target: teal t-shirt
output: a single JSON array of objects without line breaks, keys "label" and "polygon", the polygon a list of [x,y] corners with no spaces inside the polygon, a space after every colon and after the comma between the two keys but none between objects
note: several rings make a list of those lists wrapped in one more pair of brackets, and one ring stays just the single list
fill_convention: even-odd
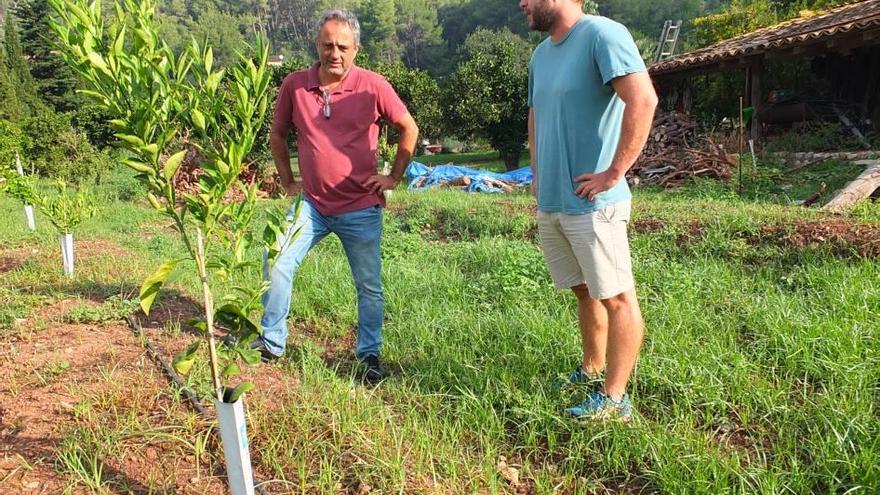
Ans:
[{"label": "teal t-shirt", "polygon": [[622,180],[613,188],[597,195],[594,202],[575,195],[574,178],[580,174],[602,172],[610,167],[619,142],[624,105],[609,83],[613,79],[630,73],[646,71],[646,67],[630,34],[624,26],[605,17],[585,15],[558,43],[548,37],[535,48],[529,66],[529,105],[534,112],[538,191],[538,208],[544,211],[577,214],[592,212],[632,197],[626,181]]}]

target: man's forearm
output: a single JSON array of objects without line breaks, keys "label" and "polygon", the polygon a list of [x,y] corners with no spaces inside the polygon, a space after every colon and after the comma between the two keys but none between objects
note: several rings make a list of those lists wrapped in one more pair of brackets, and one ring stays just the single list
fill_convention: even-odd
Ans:
[{"label": "man's forearm", "polygon": [[626,104],[623,117],[620,140],[613,160],[609,169],[618,177],[623,177],[632,166],[638,158],[646,142],[651,130],[656,103],[649,99],[642,101],[633,102]]},{"label": "man's forearm", "polygon": [[418,137],[418,127],[413,122],[400,128],[401,132],[401,136],[399,141],[396,155],[390,176],[397,181],[401,180],[407,167],[411,161],[414,153]]},{"label": "man's forearm", "polygon": [[270,136],[270,147],[274,163],[277,170],[283,186],[287,186],[294,183],[294,179],[290,164],[290,154],[288,149],[286,136],[282,136],[273,132]]}]

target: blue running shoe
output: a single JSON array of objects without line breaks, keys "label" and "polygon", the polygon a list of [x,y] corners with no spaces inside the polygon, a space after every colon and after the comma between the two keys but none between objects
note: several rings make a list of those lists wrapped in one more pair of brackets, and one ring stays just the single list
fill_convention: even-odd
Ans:
[{"label": "blue running shoe", "polygon": [[589,394],[584,402],[576,406],[566,409],[566,412],[577,418],[597,420],[617,420],[625,422],[629,421],[632,417],[632,403],[627,393],[618,403],[599,391],[594,391]]},{"label": "blue running shoe", "polygon": [[591,386],[597,389],[604,381],[602,373],[593,376],[583,370],[582,366],[578,366],[566,377],[559,375],[554,381],[554,387],[559,390],[565,390]]},{"label": "blue running shoe", "polygon": [[585,372],[581,366],[577,366],[569,375],[568,380],[568,384],[570,385],[587,384],[591,379],[590,375]]}]

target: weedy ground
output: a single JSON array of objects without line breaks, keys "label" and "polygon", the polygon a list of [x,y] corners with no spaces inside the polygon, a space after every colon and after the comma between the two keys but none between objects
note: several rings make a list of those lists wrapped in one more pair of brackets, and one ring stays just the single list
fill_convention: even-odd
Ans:
[{"label": "weedy ground", "polygon": [[[554,383],[579,361],[574,298],[553,289],[536,241],[533,200],[527,194],[469,195],[456,191],[395,192],[386,212],[383,251],[386,309],[384,360],[393,374],[377,387],[365,387],[352,377],[352,347],[356,322],[355,294],[341,244],[329,238],[308,256],[295,282],[289,352],[280,362],[244,370],[258,387],[246,397],[251,450],[257,475],[270,493],[711,493],[878,493],[880,482],[880,206],[866,202],[844,217],[789,204],[814,192],[820,182],[839,184],[854,173],[845,166],[824,165],[789,175],[763,163],[745,174],[744,197],[736,195],[736,184],[697,182],[675,191],[637,190],[630,227],[637,287],[647,326],[646,342],[631,386],[638,417],[630,424],[575,422],[563,414],[585,391],[559,391]],[[140,200],[138,186],[121,171],[99,188],[105,203],[100,216],[77,233],[77,273],[73,281],[62,276],[59,244],[43,217],[35,234],[25,230],[20,204],[0,198],[0,357],[4,370],[0,388],[0,493],[219,493],[224,490],[222,456],[212,422],[204,420],[179,398],[122,318],[135,310],[138,286],[160,261],[182,252],[172,229]],[[148,338],[169,358],[199,336],[185,321],[199,314],[197,281],[185,273],[160,297],[157,309],[142,321]],[[197,368],[187,380],[207,398],[207,369]],[[497,169],[487,154],[471,154],[464,158]],[[433,157],[434,164],[457,157]]]}]

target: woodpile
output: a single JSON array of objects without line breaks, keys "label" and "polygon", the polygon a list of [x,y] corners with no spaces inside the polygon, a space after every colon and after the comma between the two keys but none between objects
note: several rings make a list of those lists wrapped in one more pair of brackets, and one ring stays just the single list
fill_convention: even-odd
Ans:
[{"label": "woodpile", "polygon": [[[190,194],[195,195],[200,193],[199,182],[200,177],[204,174],[201,164],[205,161],[205,157],[194,147],[190,146],[184,159],[173,179],[174,187],[181,199],[186,194]],[[241,173],[238,178],[248,185],[260,180],[261,189],[267,185],[259,175],[259,170],[255,163],[250,163]],[[238,188],[232,188],[227,193],[225,200],[228,202],[236,202],[242,200],[244,195]],[[269,186],[274,186],[274,184],[269,184]]]},{"label": "woodpile", "polygon": [[726,179],[732,176],[732,168],[736,162],[724,149],[709,138],[698,138],[696,130],[697,126],[684,114],[677,112],[659,113],[655,117],[653,127],[644,150],[629,174],[629,181],[634,184],[644,183],[673,187],[678,186],[687,179],[694,177],[702,177],[720,179]]},{"label": "woodpile", "polygon": [[682,113],[674,112],[658,112],[655,117],[649,138],[642,155],[651,156],[659,155],[671,149],[678,149],[690,146],[696,142],[696,124],[692,122],[688,116]]}]

